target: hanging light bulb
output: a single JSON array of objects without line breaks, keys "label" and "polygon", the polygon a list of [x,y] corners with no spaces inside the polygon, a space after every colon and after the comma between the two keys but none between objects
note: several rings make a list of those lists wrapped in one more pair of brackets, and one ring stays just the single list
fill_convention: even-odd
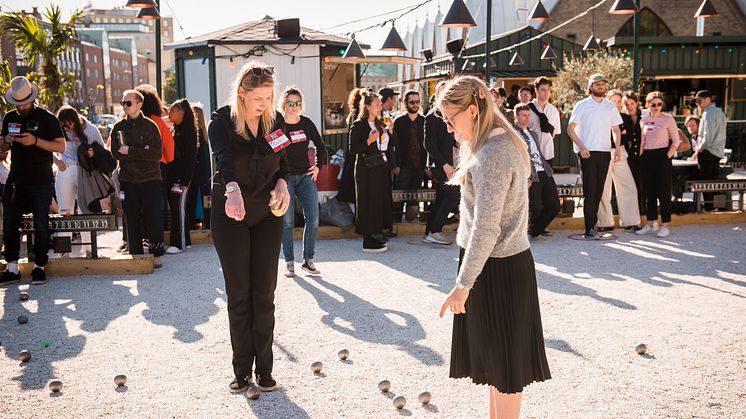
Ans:
[{"label": "hanging light bulb", "polygon": [[594,34],[592,33],[587,41],[584,46],[583,50],[588,51],[596,51],[601,49],[601,47],[596,38]]},{"label": "hanging light bulb", "polygon": [[531,13],[528,19],[530,21],[545,21],[550,19],[550,15],[544,6],[541,0],[538,0]]},{"label": "hanging light bulb", "polygon": [[552,60],[557,58],[557,55],[551,46],[547,45],[547,46],[542,54],[541,59],[544,60]]},{"label": "hanging light bulb", "polygon": [[233,58],[234,57],[230,57],[228,65],[231,68],[235,68],[236,66],[236,64]]},{"label": "hanging light bulb", "polygon": [[366,58],[362,50],[359,45],[355,39],[354,34],[353,34],[352,38],[349,44],[344,53],[343,58]]},{"label": "hanging light bulb", "polygon": [[634,0],[616,0],[609,11],[610,14],[631,14],[638,13],[639,9],[636,4]]},{"label": "hanging light bulb", "polygon": [[390,31],[380,50],[383,51],[407,51],[407,49],[396,29],[392,20],[392,26]]},{"label": "hanging light bulb", "polygon": [[694,18],[700,18],[698,17],[706,18],[711,17],[718,16],[718,14],[711,1],[712,0],[703,0],[703,1],[696,13],[695,12]]},{"label": "hanging light bulb", "polygon": [[454,0],[447,13],[439,25],[440,27],[455,28],[473,27],[477,25],[463,0]]},{"label": "hanging light bulb", "polygon": [[524,65],[524,62],[518,52],[515,52],[509,63],[509,65],[513,66],[517,66]]}]

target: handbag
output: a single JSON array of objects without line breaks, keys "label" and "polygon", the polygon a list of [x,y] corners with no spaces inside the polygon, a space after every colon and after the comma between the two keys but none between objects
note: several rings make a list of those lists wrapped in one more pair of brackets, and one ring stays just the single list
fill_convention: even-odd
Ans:
[{"label": "handbag", "polygon": [[387,165],[388,163],[384,153],[380,151],[364,155],[363,160],[364,164],[366,168],[375,168]]}]

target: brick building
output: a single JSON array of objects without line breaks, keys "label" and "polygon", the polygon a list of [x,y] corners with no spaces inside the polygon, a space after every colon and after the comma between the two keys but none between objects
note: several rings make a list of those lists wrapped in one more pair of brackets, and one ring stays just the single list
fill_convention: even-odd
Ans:
[{"label": "brick building", "polygon": [[131,54],[123,50],[113,48],[109,48],[111,79],[110,78],[112,103],[110,106],[110,113],[118,114],[123,111],[120,103],[123,92],[134,87]]},{"label": "brick building", "polygon": [[89,112],[95,114],[107,113],[109,102],[105,93],[104,56],[103,50],[100,46],[87,42],[82,42],[83,70],[83,77],[85,89],[84,95],[85,105],[89,108]]}]

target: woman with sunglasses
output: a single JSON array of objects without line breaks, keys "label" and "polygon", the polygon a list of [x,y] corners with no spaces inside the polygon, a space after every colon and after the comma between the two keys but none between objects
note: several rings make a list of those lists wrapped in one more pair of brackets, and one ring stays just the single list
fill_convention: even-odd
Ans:
[{"label": "woman with sunglasses", "polygon": [[662,93],[658,91],[647,94],[646,101],[650,113],[641,119],[641,131],[640,162],[641,176],[646,194],[647,202],[647,225],[635,233],[639,235],[644,235],[655,231],[658,217],[658,202],[660,203],[661,227],[656,236],[663,238],[668,237],[672,208],[671,200],[672,178],[672,165],[671,160],[675,154],[680,142],[677,124],[671,115],[663,113],[664,102]]},{"label": "woman with sunglasses", "polygon": [[356,233],[363,235],[363,252],[372,253],[379,253],[388,251],[386,242],[380,239],[385,229],[391,229],[393,225],[391,183],[389,164],[386,154],[389,144],[389,135],[381,118],[382,104],[379,96],[372,92],[365,90],[361,92],[359,107],[360,113],[350,129],[349,149],[354,158],[354,173],[356,189]]},{"label": "woman with sunglasses", "polygon": [[312,120],[301,114],[303,110],[303,95],[294,85],[286,88],[282,95],[279,107],[285,121],[287,133],[292,141],[286,152],[289,166],[288,189],[290,196],[289,210],[284,214],[284,224],[282,246],[286,267],[285,276],[292,278],[295,274],[294,263],[293,232],[295,224],[295,215],[294,203],[296,195],[301,204],[305,221],[303,240],[303,263],[301,268],[314,276],[321,273],[314,265],[315,245],[319,224],[319,205],[316,181],[321,167],[326,160],[326,148],[318,130]]},{"label": "woman with sunglasses", "polygon": [[274,391],[278,386],[272,376],[273,364],[274,298],[283,225],[282,216],[288,208],[290,199],[287,186],[288,164],[285,150],[290,144],[290,139],[284,131],[285,125],[282,115],[273,108],[275,83],[274,68],[253,61],[246,64],[235,77],[227,104],[213,113],[207,134],[217,163],[212,192],[211,230],[225,280],[230,333],[233,352],[234,379],[229,385],[229,391],[235,393],[247,391],[254,373],[260,391]]},{"label": "woman with sunglasses", "polygon": [[170,245],[165,251],[169,254],[176,254],[181,252],[191,245],[190,232],[187,226],[186,208],[187,200],[186,191],[191,182],[197,161],[197,150],[198,140],[196,119],[190,104],[187,99],[179,99],[169,107],[169,120],[173,123],[174,153],[174,160],[167,165],[167,186],[170,186],[168,200],[171,215],[170,236]]}]

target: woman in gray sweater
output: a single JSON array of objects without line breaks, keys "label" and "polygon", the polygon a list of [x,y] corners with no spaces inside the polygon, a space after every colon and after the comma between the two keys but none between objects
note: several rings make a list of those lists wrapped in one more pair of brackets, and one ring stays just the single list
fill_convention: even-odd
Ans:
[{"label": "woman in gray sweater", "polygon": [[450,182],[461,186],[460,221],[457,242],[461,249],[458,275],[456,285],[441,308],[440,317],[450,308],[454,315],[450,378],[470,377],[474,383],[490,385],[490,417],[519,417],[523,388],[529,384],[550,379],[550,374],[545,352],[534,265],[528,242],[528,191],[530,172],[529,158],[525,144],[506,119],[496,110],[487,86],[476,77],[462,76],[450,81],[437,100],[436,106],[449,129],[461,141],[459,167]]}]

